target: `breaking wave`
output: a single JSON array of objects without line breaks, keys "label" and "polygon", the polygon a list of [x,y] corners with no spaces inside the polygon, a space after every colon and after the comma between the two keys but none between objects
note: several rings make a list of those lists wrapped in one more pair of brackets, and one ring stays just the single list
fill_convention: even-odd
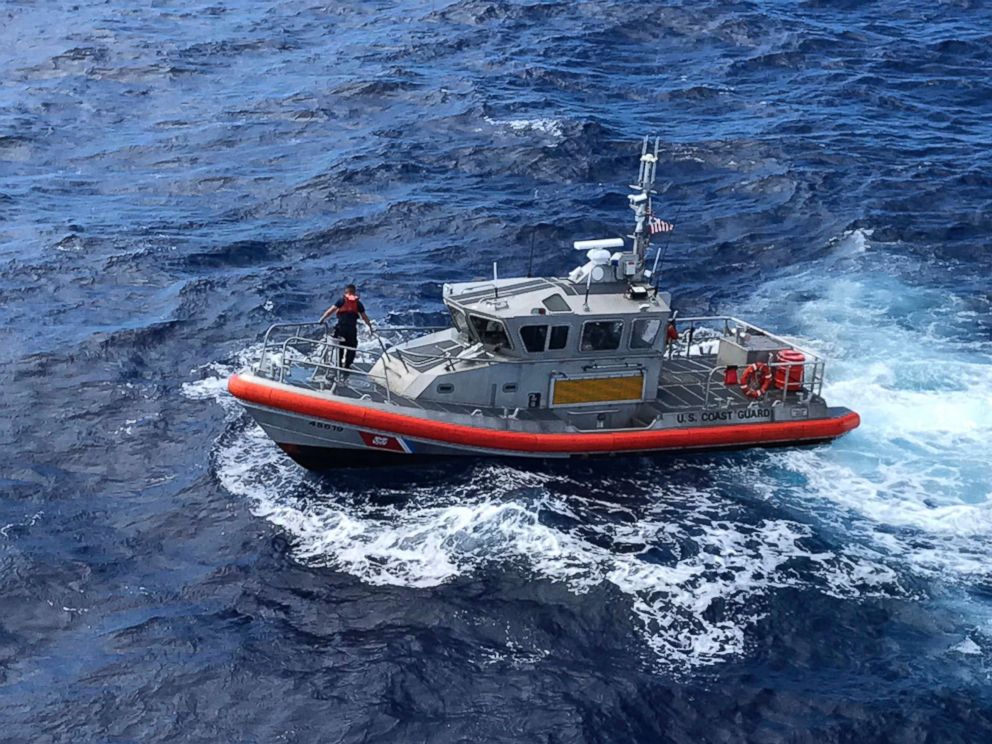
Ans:
[{"label": "breaking wave", "polygon": [[[872,249],[871,231],[856,230],[842,236],[832,254],[795,275],[767,283],[754,301],[767,319],[791,317],[794,331],[828,354],[826,396],[831,403],[846,405],[862,414],[862,427],[829,447],[810,450],[781,451],[771,455],[773,462],[802,477],[789,491],[789,497],[820,508],[825,517],[867,537],[878,549],[926,574],[967,581],[992,577],[987,557],[988,540],[992,533],[992,465],[988,454],[992,436],[992,343],[973,334],[973,316],[960,296],[939,289],[919,287],[893,273],[889,255]],[[845,265],[841,278],[829,269],[839,261]]]},{"label": "breaking wave", "polygon": [[553,118],[519,119],[498,120],[485,116],[485,121],[492,126],[502,129],[506,129],[515,133],[536,133],[549,135],[555,138],[560,138],[564,136],[564,129],[561,121]]}]

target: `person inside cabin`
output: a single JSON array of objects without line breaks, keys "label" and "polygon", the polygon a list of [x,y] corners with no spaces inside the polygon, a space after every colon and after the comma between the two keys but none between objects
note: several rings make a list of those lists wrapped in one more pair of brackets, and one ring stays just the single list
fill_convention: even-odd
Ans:
[{"label": "person inside cabin", "polygon": [[337,315],[337,321],[332,336],[340,340],[340,345],[338,365],[347,369],[351,368],[356,354],[357,344],[357,324],[359,317],[365,322],[371,333],[373,329],[372,324],[366,313],[365,308],[358,295],[357,290],[354,284],[349,284],[345,287],[343,296],[324,312],[319,322],[323,323],[333,316]]}]

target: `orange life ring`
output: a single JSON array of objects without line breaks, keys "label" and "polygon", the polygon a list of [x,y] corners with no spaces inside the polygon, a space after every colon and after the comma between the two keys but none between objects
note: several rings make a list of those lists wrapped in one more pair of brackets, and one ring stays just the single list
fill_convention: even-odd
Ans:
[{"label": "orange life ring", "polygon": [[[771,383],[772,375],[769,366],[765,363],[759,361],[748,366],[744,371],[741,377],[740,382],[742,392],[748,397],[754,399],[762,397],[767,391]],[[752,386],[750,382],[754,377],[756,384]]]}]

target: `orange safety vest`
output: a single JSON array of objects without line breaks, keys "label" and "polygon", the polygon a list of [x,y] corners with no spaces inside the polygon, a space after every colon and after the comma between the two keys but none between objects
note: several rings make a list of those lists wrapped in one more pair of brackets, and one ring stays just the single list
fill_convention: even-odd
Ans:
[{"label": "orange safety vest", "polygon": [[345,294],[343,298],[344,301],[338,310],[339,315],[344,313],[357,314],[359,313],[359,299],[358,295],[353,295]]}]

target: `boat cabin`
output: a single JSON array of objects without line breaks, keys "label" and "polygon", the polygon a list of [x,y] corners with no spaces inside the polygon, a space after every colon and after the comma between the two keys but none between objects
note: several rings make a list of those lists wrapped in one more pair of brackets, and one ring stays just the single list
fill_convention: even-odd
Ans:
[{"label": "boat cabin", "polygon": [[619,281],[577,282],[570,278],[507,279],[444,285],[443,299],[452,317],[453,327],[390,349],[389,377],[393,391],[418,401],[493,408],[528,409],[635,404],[656,398],[670,312],[668,296],[643,283],[618,282]]}]

